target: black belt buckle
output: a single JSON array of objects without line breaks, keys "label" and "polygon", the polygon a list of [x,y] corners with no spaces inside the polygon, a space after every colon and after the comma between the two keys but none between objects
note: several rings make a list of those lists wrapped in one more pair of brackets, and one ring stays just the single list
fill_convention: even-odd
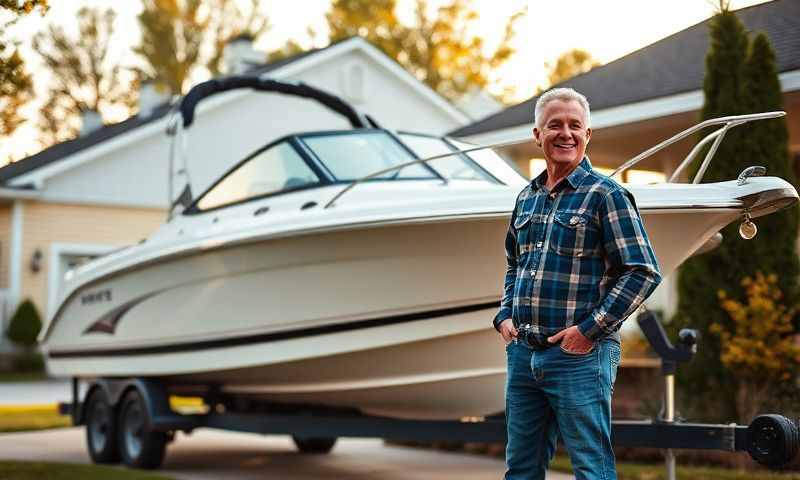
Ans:
[{"label": "black belt buckle", "polygon": [[533,331],[533,327],[529,324],[524,324],[517,328],[518,338],[535,351],[542,351],[555,345],[546,340],[542,341],[538,333]]}]

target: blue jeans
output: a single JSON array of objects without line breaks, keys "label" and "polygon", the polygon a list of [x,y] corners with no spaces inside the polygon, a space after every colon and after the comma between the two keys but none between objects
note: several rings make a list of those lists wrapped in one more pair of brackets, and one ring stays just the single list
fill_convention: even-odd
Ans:
[{"label": "blue jeans", "polygon": [[592,479],[616,480],[615,460],[610,439],[611,417],[611,397],[620,357],[620,346],[614,339],[606,339],[596,343],[589,353],[582,355],[569,354],[556,345],[543,351],[535,351],[522,342],[511,343],[506,347],[508,374],[506,388],[506,411],[507,433],[506,461],[508,469],[505,475],[505,480],[544,480],[546,469],[555,452],[556,438],[559,432],[570,457],[576,480]]}]

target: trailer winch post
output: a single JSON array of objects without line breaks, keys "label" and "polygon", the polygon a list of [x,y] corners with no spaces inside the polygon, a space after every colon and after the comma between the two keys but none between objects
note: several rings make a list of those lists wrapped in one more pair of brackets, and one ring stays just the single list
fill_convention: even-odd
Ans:
[{"label": "trailer winch post", "polygon": [[[674,373],[664,375],[665,382],[664,397],[665,413],[662,421],[665,423],[674,423],[675,419],[675,410],[674,405],[675,401],[674,390]],[[676,480],[676,460],[673,449],[669,448],[665,450],[665,460],[666,480]]]},{"label": "trailer winch post", "polygon": [[[640,327],[648,341],[661,359],[661,369],[664,380],[663,414],[659,416],[659,422],[673,425],[676,421],[675,406],[675,374],[679,362],[689,362],[696,352],[698,334],[696,330],[682,329],[679,333],[679,343],[676,347],[670,343],[664,330],[654,313],[645,310],[637,318]],[[665,453],[666,480],[676,480],[676,458],[672,448],[666,448]]]}]

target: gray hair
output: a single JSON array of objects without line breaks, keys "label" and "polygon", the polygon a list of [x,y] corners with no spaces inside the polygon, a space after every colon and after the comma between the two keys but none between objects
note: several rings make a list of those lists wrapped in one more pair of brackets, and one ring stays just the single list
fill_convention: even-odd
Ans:
[{"label": "gray hair", "polygon": [[542,128],[543,112],[546,105],[551,102],[557,100],[566,102],[575,101],[579,103],[585,112],[586,127],[591,127],[590,114],[590,108],[589,103],[584,95],[571,88],[566,88],[562,87],[552,89],[540,95],[535,105],[534,114],[535,127]]}]

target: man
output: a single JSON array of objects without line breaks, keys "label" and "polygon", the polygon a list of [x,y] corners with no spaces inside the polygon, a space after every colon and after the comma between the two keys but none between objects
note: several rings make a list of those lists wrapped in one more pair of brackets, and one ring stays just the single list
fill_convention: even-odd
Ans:
[{"label": "man", "polygon": [[507,452],[507,480],[544,479],[547,466],[554,453],[557,433],[561,433],[577,479],[616,479],[615,462],[610,440],[611,396],[620,357],[619,332],[622,323],[656,287],[661,280],[656,259],[631,194],[614,181],[594,171],[584,152],[591,136],[589,105],[585,97],[572,89],[560,88],[543,93],[536,103],[533,136],[544,153],[547,169],[519,193],[505,243],[508,266],[500,310],[493,323],[507,345],[508,377],[506,388]]}]

